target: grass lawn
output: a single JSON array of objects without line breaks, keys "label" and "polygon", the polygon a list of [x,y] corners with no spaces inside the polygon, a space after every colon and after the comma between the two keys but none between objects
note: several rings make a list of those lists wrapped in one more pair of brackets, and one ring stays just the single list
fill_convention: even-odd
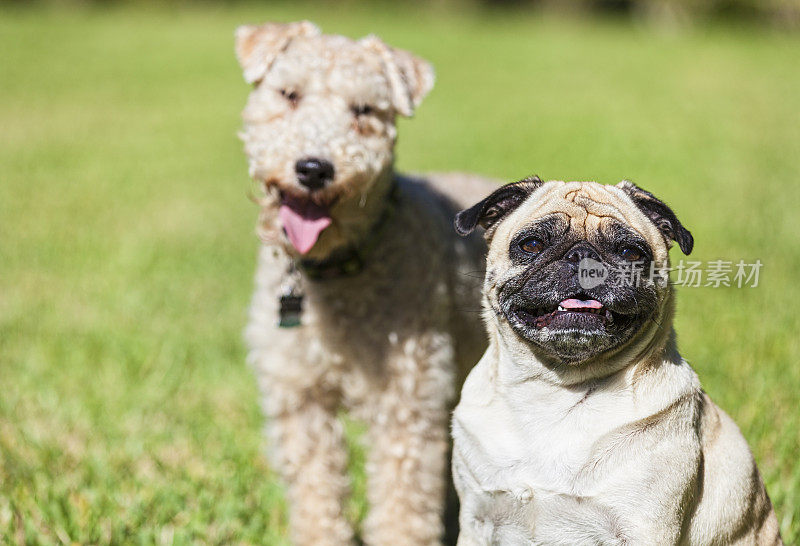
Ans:
[{"label": "grass lawn", "polygon": [[[248,89],[233,58],[232,33],[236,24],[261,20],[310,18],[328,31],[360,36],[373,32],[434,62],[438,83],[413,120],[400,123],[399,166],[406,170],[470,170],[511,180],[535,172],[547,178],[617,181],[626,176],[670,202],[696,238],[696,260],[763,261],[758,288],[686,288],[679,290],[677,327],[683,355],[694,365],[710,395],[738,421],[756,455],[788,544],[800,542],[800,322],[798,318],[800,249],[800,36],[747,28],[714,27],[667,34],[621,22],[561,20],[538,16],[431,11],[280,4],[272,7],[235,4],[231,7],[67,9],[4,9],[0,14],[0,515],[0,540],[10,543],[285,544],[286,513],[280,486],[265,463],[255,382],[245,364],[241,338],[251,286],[256,244],[245,159],[235,133]],[[351,513],[363,512],[362,483],[357,479]]]}]

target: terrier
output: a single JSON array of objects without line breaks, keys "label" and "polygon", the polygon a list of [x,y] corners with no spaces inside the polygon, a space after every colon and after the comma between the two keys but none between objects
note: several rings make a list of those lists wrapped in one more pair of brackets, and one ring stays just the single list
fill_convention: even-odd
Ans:
[{"label": "terrier", "polygon": [[343,514],[343,500],[348,493],[347,452],[339,411],[345,410],[368,424],[367,496],[370,508],[361,535],[367,544],[416,545],[439,544],[444,528],[442,518],[448,480],[448,415],[467,369],[485,349],[486,338],[480,319],[480,279],[485,245],[480,237],[458,238],[451,227],[456,212],[496,187],[496,183],[476,176],[456,174],[404,177],[393,171],[397,115],[410,116],[434,84],[431,65],[405,51],[391,48],[372,35],[357,41],[341,36],[324,35],[310,22],[239,27],[236,32],[236,53],[247,81],[254,85],[245,109],[243,139],[252,177],[264,186],[257,232],[262,242],[246,339],[249,346],[248,360],[258,376],[274,464],[285,480],[290,508],[290,537],[296,545],[347,545],[354,541],[353,526]]}]

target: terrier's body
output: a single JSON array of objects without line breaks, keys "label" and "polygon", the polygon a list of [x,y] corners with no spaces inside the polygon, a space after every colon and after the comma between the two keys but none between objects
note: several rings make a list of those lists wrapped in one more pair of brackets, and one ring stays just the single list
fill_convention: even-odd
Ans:
[{"label": "terrier's body", "polygon": [[[546,182],[530,179],[503,187],[458,217],[457,228],[467,234],[480,224],[486,227],[489,244],[483,306],[491,345],[469,375],[453,419],[453,473],[461,504],[459,546],[612,544],[781,545],[777,520],[753,457],[737,426],[702,390],[696,374],[678,352],[673,326],[673,291],[662,272],[669,266],[668,249],[674,240],[687,255],[692,250],[693,238],[664,203],[629,182],[608,186],[589,182]],[[599,283],[585,272],[610,271]]]},{"label": "terrier's body", "polygon": [[[299,545],[338,545],[352,543],[354,531],[342,512],[348,488],[347,453],[338,411],[345,409],[368,424],[367,494],[370,507],[362,534],[366,544],[418,545],[439,543],[443,531],[442,518],[447,480],[448,415],[464,373],[487,345],[479,314],[480,276],[485,246],[480,238],[459,239],[451,229],[455,212],[496,186],[493,182],[465,175],[442,175],[414,179],[394,173],[395,114],[409,115],[433,84],[430,65],[371,36],[357,42],[338,36],[324,36],[310,23],[239,28],[236,49],[247,80],[256,84],[244,113],[244,138],[252,176],[265,184],[259,230],[262,240],[247,338],[250,362],[259,377],[273,462],[287,483],[292,541]],[[280,297],[288,294],[303,301],[298,325],[293,325],[296,315],[281,309]]]}]

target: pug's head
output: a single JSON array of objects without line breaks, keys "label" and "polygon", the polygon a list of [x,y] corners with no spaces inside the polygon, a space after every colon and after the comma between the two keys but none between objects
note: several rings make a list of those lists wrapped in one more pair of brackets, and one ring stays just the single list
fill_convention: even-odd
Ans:
[{"label": "pug's head", "polygon": [[542,181],[533,177],[501,187],[479,203],[457,215],[455,223],[458,232],[464,236],[479,226],[485,227],[489,248],[484,289],[487,320],[494,323],[502,336],[510,336],[514,343],[521,342],[543,361],[555,365],[579,366],[591,360],[606,358],[645,338],[653,337],[671,313],[671,288],[664,272],[669,265],[668,249],[675,241],[686,255],[692,251],[693,239],[668,206],[648,192],[626,181],[613,186],[589,182]]}]

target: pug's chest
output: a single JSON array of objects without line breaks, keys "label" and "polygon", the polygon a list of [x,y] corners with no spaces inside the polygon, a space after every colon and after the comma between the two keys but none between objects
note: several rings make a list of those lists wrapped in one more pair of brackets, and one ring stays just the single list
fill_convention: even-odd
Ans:
[{"label": "pug's chest", "polygon": [[506,495],[518,504],[525,504],[534,497],[544,494],[587,495],[596,484],[595,480],[588,480],[581,477],[591,458],[591,442],[574,439],[568,441],[563,436],[544,434],[525,437],[518,437],[506,444],[513,444],[513,448],[507,449],[488,448],[484,445],[475,446],[473,461],[477,461],[478,493],[489,498]]},{"label": "pug's chest", "polygon": [[594,495],[603,489],[606,474],[596,471],[604,462],[604,453],[598,449],[601,439],[626,420],[626,416],[598,412],[596,408],[581,408],[564,415],[545,408],[530,408],[525,411],[513,411],[503,402],[468,411],[457,411],[455,426],[460,427],[471,441],[459,442],[468,453],[467,459],[476,482],[475,493],[490,498],[505,494],[522,506],[535,496],[542,500],[549,495],[586,496]]},{"label": "pug's chest", "polygon": [[520,422],[484,407],[479,415],[467,416],[460,414],[458,440],[455,447],[458,454],[455,472],[461,476],[467,499],[461,503],[477,536],[487,544],[550,544],[541,525],[542,519],[562,512],[565,500],[579,501],[584,498],[601,496],[608,487],[609,474],[592,472],[597,455],[594,444],[603,432],[596,430],[588,430],[573,423],[539,423],[522,426]]}]

